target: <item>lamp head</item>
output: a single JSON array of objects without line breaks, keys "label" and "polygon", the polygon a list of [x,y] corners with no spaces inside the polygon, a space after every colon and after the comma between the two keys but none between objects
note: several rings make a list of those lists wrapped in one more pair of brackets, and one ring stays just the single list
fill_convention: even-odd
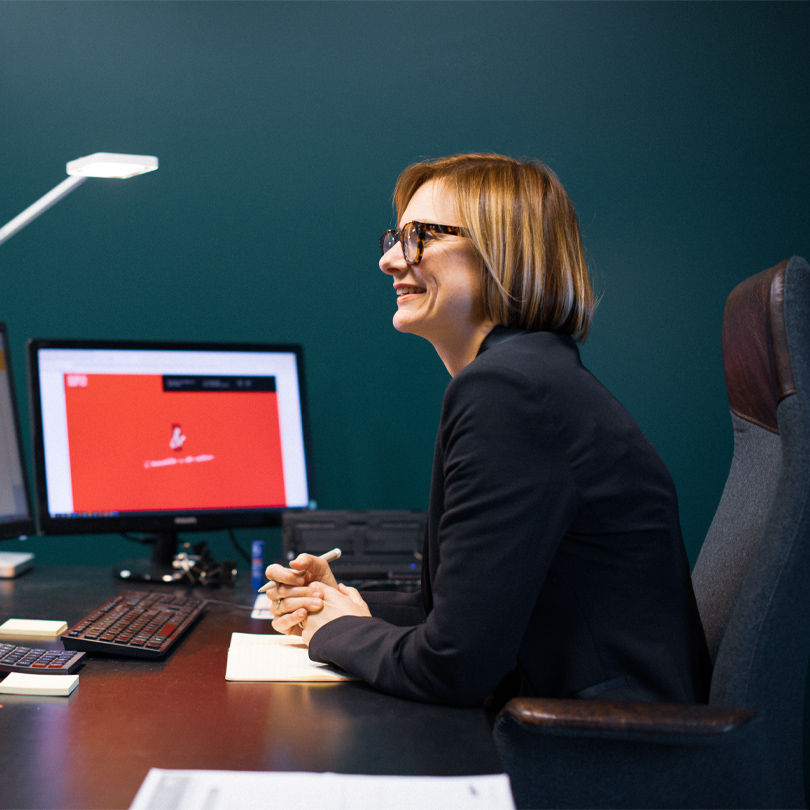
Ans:
[{"label": "lamp head", "polygon": [[94,154],[68,162],[66,166],[67,174],[88,177],[117,178],[126,178],[156,170],[158,166],[158,158],[153,156],[107,153],[94,153]]}]

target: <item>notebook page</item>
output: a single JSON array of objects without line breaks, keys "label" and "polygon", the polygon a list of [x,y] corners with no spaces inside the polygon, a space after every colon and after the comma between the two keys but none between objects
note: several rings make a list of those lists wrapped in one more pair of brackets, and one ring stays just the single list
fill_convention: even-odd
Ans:
[{"label": "notebook page", "polygon": [[281,682],[300,681],[342,681],[355,679],[353,677],[325,664],[314,662],[309,659],[307,647],[299,637],[270,634],[255,634],[233,633],[227,659],[226,680],[235,681],[272,681]]}]

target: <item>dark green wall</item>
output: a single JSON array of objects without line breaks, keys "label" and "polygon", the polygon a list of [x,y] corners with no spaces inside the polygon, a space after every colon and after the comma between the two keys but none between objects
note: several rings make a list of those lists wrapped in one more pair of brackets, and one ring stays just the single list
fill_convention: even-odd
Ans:
[{"label": "dark green wall", "polygon": [[[810,3],[303,2],[0,2],[0,224],[62,180],[66,161],[100,150],[159,155],[159,172],[124,182],[92,180],[0,248],[0,318],[9,324],[20,401],[25,397],[24,342],[29,337],[295,341],[305,345],[319,504],[325,508],[425,508],[432,448],[447,373],[427,342],[395,333],[389,322],[396,306],[389,281],[376,269],[378,234],[392,223],[390,195],[398,171],[419,158],[480,149],[543,159],[558,173],[578,207],[593,272],[602,299],[584,360],[629,408],[663,455],[678,485],[686,547],[695,559],[724,483],[731,454],[731,435],[719,351],[719,330],[725,297],[739,281],[796,253],[810,257],[810,51]],[[39,562],[108,562],[139,551],[117,537],[29,539]],[[233,556],[223,535],[210,536],[217,557]]]},{"label": "dark green wall", "polygon": [[[810,255],[808,184],[808,3],[679,3],[1,2],[0,12],[0,223],[9,219],[63,178],[65,161],[96,151],[141,152],[160,156],[160,171],[124,182],[92,180],[0,248],[0,316],[10,328],[19,397],[25,396],[24,343],[28,337],[297,341],[306,348],[318,501],[323,508],[425,508],[432,448],[447,373],[427,342],[395,332],[389,323],[396,306],[389,280],[377,270],[377,236],[393,222],[389,197],[398,171],[417,158],[487,149],[543,159],[559,174],[578,208],[601,303],[584,359],[634,414],[668,463],[678,485],[685,539],[693,560],[712,516],[730,462],[731,438],[719,352],[719,328],[725,296],[738,281],[795,253]],[[113,558],[132,551],[122,539],[102,538],[28,540],[42,562]]]}]

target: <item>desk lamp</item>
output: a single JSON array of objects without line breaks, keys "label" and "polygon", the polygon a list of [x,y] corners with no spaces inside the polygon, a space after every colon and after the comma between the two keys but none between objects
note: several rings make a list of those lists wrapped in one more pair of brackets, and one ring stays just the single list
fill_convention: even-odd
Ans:
[{"label": "desk lamp", "polygon": [[[126,178],[156,170],[158,166],[158,157],[150,156],[109,153],[97,153],[71,161],[66,164],[67,178],[0,229],[0,245],[84,182],[89,177],[112,178]],[[10,577],[22,572],[33,561],[33,553],[0,552],[0,577]]]},{"label": "desk lamp", "polygon": [[90,177],[111,178],[126,178],[156,170],[158,166],[158,157],[150,156],[109,153],[97,153],[68,162],[66,166],[68,177],[0,229],[0,245]]}]

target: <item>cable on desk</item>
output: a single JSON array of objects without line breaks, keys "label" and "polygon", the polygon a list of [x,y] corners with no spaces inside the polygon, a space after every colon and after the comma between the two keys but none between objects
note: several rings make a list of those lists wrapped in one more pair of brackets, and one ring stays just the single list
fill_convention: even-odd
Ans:
[{"label": "cable on desk", "polygon": [[222,600],[204,599],[204,606],[213,605],[222,605],[230,607],[239,610],[245,610],[252,611],[256,609],[255,606],[251,606],[241,605],[234,603]]},{"label": "cable on desk", "polygon": [[245,549],[240,546],[237,540],[235,533],[233,529],[228,529],[227,532],[231,542],[234,547],[237,551],[245,560],[249,565],[251,562],[251,558]]}]

